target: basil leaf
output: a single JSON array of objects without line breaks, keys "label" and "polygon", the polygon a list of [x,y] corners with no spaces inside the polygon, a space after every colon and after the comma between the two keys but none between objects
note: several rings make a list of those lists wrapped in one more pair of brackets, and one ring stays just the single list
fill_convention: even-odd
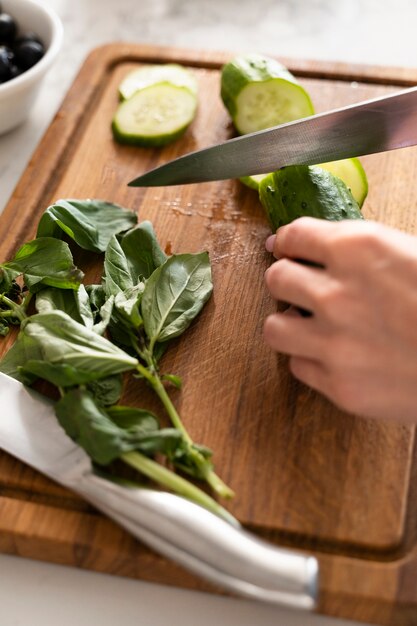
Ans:
[{"label": "basil leaf", "polygon": [[76,292],[72,291],[53,288],[45,288],[38,293],[36,297],[36,308],[39,313],[47,313],[55,310],[59,310],[64,312],[77,322],[82,323],[88,328],[93,328],[94,320],[89,301],[88,295],[83,284],[82,283]]},{"label": "basil leaf", "polygon": [[119,400],[121,396],[123,388],[123,380],[121,375],[117,374],[98,380],[93,381],[88,384],[87,387],[94,397],[97,403],[104,406],[110,406],[116,404]]},{"label": "basil leaf", "polygon": [[105,253],[103,285],[107,296],[114,295],[134,287],[139,281],[137,280],[134,282],[130,272],[126,257],[117,238],[113,236],[110,241]]},{"label": "basil leaf", "polygon": [[145,288],[141,301],[141,312],[144,323],[145,330],[150,340],[150,346],[152,350],[156,342],[161,342],[178,336],[185,330],[200,311],[212,293],[211,271],[207,252],[199,254],[185,254],[171,256],[165,263],[155,270],[146,283]]},{"label": "basil leaf", "polygon": [[107,465],[125,452],[134,450],[136,442],[130,441],[123,431],[114,424],[103,409],[96,404],[92,395],[87,391],[80,389],[75,389],[65,394],[55,405],[55,412],[58,420],[68,436],[84,449],[93,461],[101,465]]},{"label": "basil leaf", "polygon": [[16,340],[0,361],[0,371],[22,382],[23,382],[23,377],[21,372],[21,368],[29,361],[43,360],[42,352],[40,347],[32,338],[27,336],[21,330]]},{"label": "basil leaf", "polygon": [[140,283],[124,292],[120,292],[115,298],[114,303],[114,308],[118,314],[118,318],[123,318],[123,320],[137,330],[143,323],[139,310],[140,299],[144,290],[144,285]]},{"label": "basil leaf", "polygon": [[99,311],[100,317],[100,321],[96,321],[92,328],[94,332],[100,335],[103,335],[106,329],[110,322],[112,314],[114,303],[114,298],[112,295],[102,306]]},{"label": "basil leaf", "polygon": [[0,336],[5,336],[8,334],[9,330],[9,326],[7,322],[3,319],[0,318]]},{"label": "basil leaf", "polygon": [[133,284],[137,284],[141,280],[149,278],[157,267],[163,264],[168,257],[159,246],[152,224],[148,221],[144,221],[137,226],[126,233],[122,238],[120,244],[127,260]]},{"label": "basil leaf", "polygon": [[46,209],[38,225],[37,237],[43,237],[47,236],[61,238],[64,233],[74,240],[80,247],[95,252],[105,252],[111,237],[115,234],[126,231],[137,223],[137,217],[135,213],[116,204],[97,200],[81,200],[69,199],[58,201]]},{"label": "basil leaf", "polygon": [[36,301],[36,308],[39,313],[46,313],[57,310],[65,313],[70,316],[73,320],[84,325],[98,334],[103,334],[110,321],[114,300],[113,296],[104,303],[95,317],[92,311],[88,294],[83,284],[81,284],[77,292],[50,288],[43,289],[37,294]]},{"label": "basil leaf", "polygon": [[99,284],[86,285],[86,289],[89,299],[91,308],[94,318],[95,323],[100,316],[100,311],[101,307],[105,304],[106,300],[106,296],[103,285]]},{"label": "basil leaf", "polygon": [[0,293],[7,294],[12,287],[14,281],[20,273],[19,271],[15,271],[11,269],[7,269],[4,265],[0,264]]},{"label": "basil leaf", "polygon": [[19,368],[19,372],[21,379],[30,384],[39,378],[47,381],[58,387],[71,387],[88,383],[94,380],[94,376],[91,371],[86,371],[68,364],[62,363],[52,363],[42,360],[29,360]]},{"label": "basil leaf", "polygon": [[87,390],[76,389],[68,392],[55,404],[55,410],[58,420],[67,434],[86,451],[93,461],[101,465],[107,465],[127,451],[137,450],[145,454],[149,454],[162,449],[174,449],[181,436],[175,429],[165,429],[173,432],[155,431],[150,429],[150,425],[156,423],[155,416],[142,410],[140,418],[136,414],[136,420],[134,424],[130,423],[128,428],[119,427],[106,411],[98,406],[93,397]]},{"label": "basil leaf", "polygon": [[26,285],[33,294],[46,285],[66,289],[78,289],[84,274],[74,266],[70,249],[66,243],[49,237],[44,237],[26,243],[17,252],[13,260],[3,264],[3,269],[10,270],[15,273],[22,274]]},{"label": "basil leaf", "polygon": [[119,427],[126,430],[130,430],[139,433],[144,436],[158,429],[160,424],[154,414],[146,410],[127,406],[119,405],[107,408],[106,411],[111,420]]},{"label": "basil leaf", "polygon": [[[138,361],[96,333],[71,319],[68,315],[60,311],[53,311],[49,313],[34,315],[23,322],[19,336],[23,336],[23,342],[30,345],[32,353],[29,360],[43,360],[51,364],[71,366],[79,373],[80,385],[88,373],[91,381],[136,368]],[[37,350],[39,356],[31,356]],[[18,364],[23,366],[28,359]],[[74,374],[74,383],[76,379]]]},{"label": "basil leaf", "polygon": [[179,430],[172,428],[159,429],[159,423],[155,416],[147,410],[132,407],[122,406],[115,406],[107,408],[106,412],[115,424],[132,435],[142,436],[138,449],[144,454],[152,455],[157,453],[161,453],[170,458],[174,457],[179,447],[183,448],[183,436]]}]

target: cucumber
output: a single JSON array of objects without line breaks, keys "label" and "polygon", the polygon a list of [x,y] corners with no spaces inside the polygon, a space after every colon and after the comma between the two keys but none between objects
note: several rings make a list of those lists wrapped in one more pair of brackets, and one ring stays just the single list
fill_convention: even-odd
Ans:
[{"label": "cucumber", "polygon": [[[352,194],[359,206],[361,208],[367,196],[368,190],[368,184],[366,174],[362,165],[357,157],[333,162],[324,163],[316,166],[326,170],[341,179],[350,190]],[[261,181],[270,174],[261,174],[259,175],[241,177],[241,182],[254,190],[258,190]]]},{"label": "cucumber", "polygon": [[143,146],[163,146],[175,140],[183,134],[195,116],[197,105],[197,96],[187,88],[178,86],[166,82],[152,85],[138,91],[131,97],[120,104],[112,121],[112,129],[115,139],[122,143],[133,144]]},{"label": "cucumber", "polygon": [[250,133],[314,114],[314,109],[309,95],[290,72],[276,60],[257,54],[250,54],[245,56],[236,57],[222,68],[221,83],[221,97],[232,118],[237,131],[241,134]]},{"label": "cucumber", "polygon": [[363,219],[360,209],[351,192],[342,180],[328,171],[316,166],[289,166],[272,173],[263,179],[259,186],[259,196],[274,231],[283,226],[302,216],[307,216],[336,221],[344,219]]},{"label": "cucumber", "polygon": [[138,91],[149,86],[164,82],[181,87],[187,88],[195,95],[197,95],[197,82],[191,72],[184,67],[178,64],[162,64],[160,65],[147,65],[131,71],[125,77],[119,85],[119,96],[122,101],[128,99]]},{"label": "cucumber", "polygon": [[350,190],[352,194],[359,206],[361,208],[368,194],[368,183],[365,171],[361,163],[358,158],[351,158],[338,161],[323,163],[318,166],[328,171],[342,180]]}]

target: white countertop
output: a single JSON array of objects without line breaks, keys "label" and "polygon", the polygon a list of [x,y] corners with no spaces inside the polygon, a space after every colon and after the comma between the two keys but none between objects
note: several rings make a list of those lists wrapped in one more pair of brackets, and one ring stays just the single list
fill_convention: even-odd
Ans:
[{"label": "white countertop", "polygon": [[[43,4],[53,7],[63,20],[65,32],[64,46],[58,61],[47,78],[40,96],[29,120],[18,129],[0,138],[0,211],[3,209],[40,138],[47,127],[87,53],[99,44],[122,40],[133,42],[227,50],[251,50],[291,57],[338,60],[376,64],[417,66],[417,48],[415,44],[415,25],[417,21],[417,3],[413,0],[251,0],[147,0],[38,0]],[[168,624],[186,626],[210,626],[214,623],[231,626],[263,626],[279,624],[286,626],[346,626],[353,623],[297,613],[245,601],[221,598],[63,567],[0,555],[0,626],[96,625],[107,626],[162,626]]]}]

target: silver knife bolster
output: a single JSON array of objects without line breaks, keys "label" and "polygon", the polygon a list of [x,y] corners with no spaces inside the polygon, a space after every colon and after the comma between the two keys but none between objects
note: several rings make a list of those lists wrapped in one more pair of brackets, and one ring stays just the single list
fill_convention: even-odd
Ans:
[{"label": "silver knife bolster", "polygon": [[318,565],[316,559],[272,546],[243,530],[235,527],[190,501],[175,495],[154,490],[122,488],[93,474],[85,474],[72,488],[135,536],[161,553],[215,584],[235,593],[254,599],[302,609],[314,609],[316,602],[318,583]]}]

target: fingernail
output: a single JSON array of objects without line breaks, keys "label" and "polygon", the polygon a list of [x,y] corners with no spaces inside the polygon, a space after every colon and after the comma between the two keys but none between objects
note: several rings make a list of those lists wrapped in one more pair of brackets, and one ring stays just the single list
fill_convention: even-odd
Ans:
[{"label": "fingernail", "polygon": [[265,243],[266,250],[269,252],[271,252],[273,251],[276,237],[276,235],[272,235],[268,237]]}]

